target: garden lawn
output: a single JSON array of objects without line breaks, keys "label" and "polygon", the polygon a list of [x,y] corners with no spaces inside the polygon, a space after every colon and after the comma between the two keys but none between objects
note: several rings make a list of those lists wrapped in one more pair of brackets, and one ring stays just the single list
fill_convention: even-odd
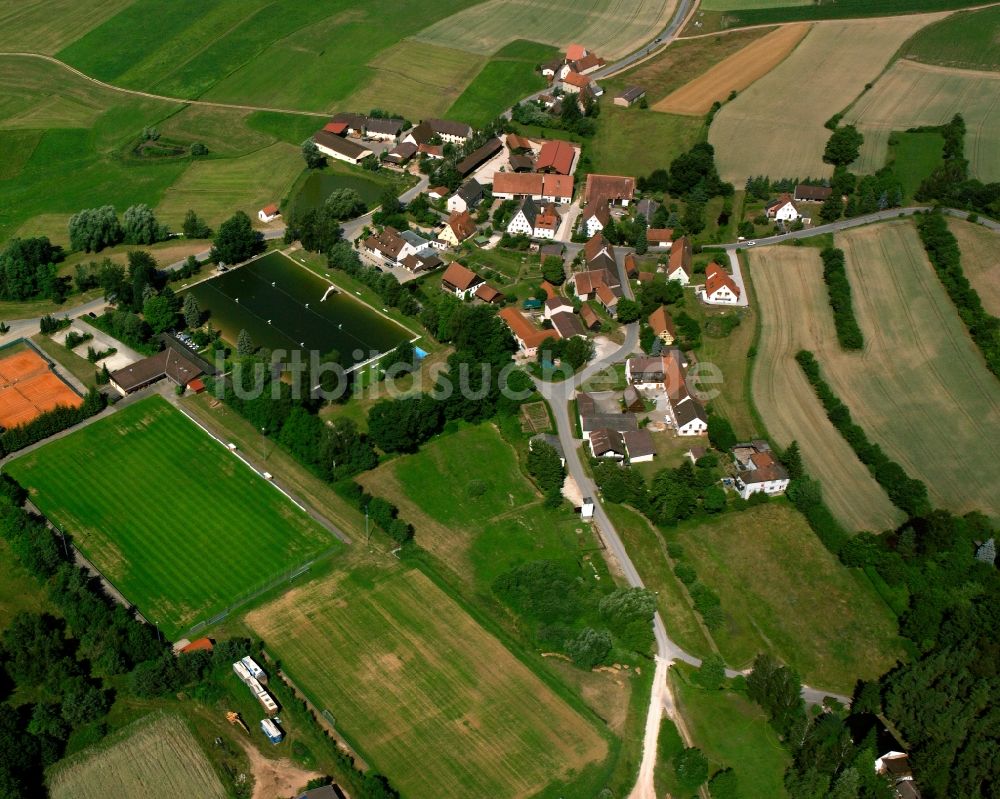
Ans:
[{"label": "garden lawn", "polygon": [[690,669],[670,674],[670,678],[678,705],[696,745],[708,757],[710,774],[722,768],[731,767],[737,775],[740,799],[779,799],[788,795],[783,782],[785,770],[790,763],[790,757],[761,708],[745,697],[730,690],[707,691],[689,682]]},{"label": "garden lawn", "polygon": [[275,489],[159,396],[134,404],[11,462],[6,470],[30,491],[32,501],[54,522],[65,528],[85,555],[149,619],[159,624],[168,637],[177,637],[195,623],[229,606],[234,600],[336,545],[335,539]]},{"label": "garden lawn", "polygon": [[748,668],[758,653],[767,651],[797,669],[806,683],[827,690],[850,693],[857,679],[874,679],[888,669],[902,653],[896,633],[896,619],[866,580],[842,565],[822,544],[799,513],[782,500],[713,519],[691,522],[666,533],[667,539],[679,542],[684,550],[683,560],[693,566],[699,580],[718,594],[727,622],[712,633],[727,664],[736,669]]},{"label": "garden lawn", "polygon": [[247,616],[247,622],[281,661],[282,668],[321,711],[329,711],[339,731],[373,768],[386,775],[405,796],[417,799],[446,796],[487,796],[506,799],[532,796],[549,783],[564,780],[608,756],[608,744],[592,723],[577,712],[481,627],[423,573],[385,557],[295,589]]}]

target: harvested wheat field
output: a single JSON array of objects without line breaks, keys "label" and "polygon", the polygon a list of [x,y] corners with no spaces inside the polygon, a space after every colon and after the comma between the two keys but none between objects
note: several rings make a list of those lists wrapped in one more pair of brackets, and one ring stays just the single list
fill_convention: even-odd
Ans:
[{"label": "harvested wheat field", "polygon": [[894,130],[905,130],[912,127],[944,124],[957,113],[963,114],[967,127],[965,149],[972,175],[986,182],[1000,180],[1000,73],[948,68],[900,60],[877,82],[872,90],[861,96],[845,117],[845,121],[858,127],[865,137],[857,170],[870,173],[876,171],[885,164],[889,135]]},{"label": "harvested wheat field", "polygon": [[176,716],[153,714],[125,728],[98,748],[86,750],[59,765],[49,779],[50,795],[55,799],[171,799],[181,796],[203,799],[224,799],[227,795],[214,770],[185,723]]},{"label": "harvested wheat field", "polygon": [[[842,494],[844,475],[826,474],[834,465],[817,461],[833,461],[842,470],[846,459],[866,473],[852,451],[832,450],[816,439],[817,421],[801,418],[802,392],[806,392],[811,406],[814,394],[798,373],[793,384],[782,385],[781,371],[790,379],[798,367],[791,357],[801,347],[815,351],[826,381],[849,408],[856,423],[912,476],[926,481],[933,503],[958,513],[979,509],[994,517],[1000,515],[995,486],[1000,478],[1000,464],[984,446],[1000,428],[1000,382],[989,372],[931,266],[911,221],[898,221],[836,234],[835,243],[845,251],[855,310],[866,344],[862,353],[843,353],[836,342],[817,249],[774,247],[753,254],[755,288],[761,298],[764,326],[759,363],[754,374],[754,395],[768,428],[781,444],[798,437],[809,469],[822,481],[832,508],[844,522],[852,518],[849,502],[874,509],[869,492]],[[830,436],[838,436],[815,401],[815,408]]]},{"label": "harvested wheat field", "polygon": [[948,222],[949,227],[958,240],[964,273],[981,298],[984,308],[993,315],[1000,316],[1000,234],[995,233],[980,225],[949,217]]},{"label": "harvested wheat field", "polygon": [[489,0],[446,17],[415,35],[415,40],[489,56],[515,39],[526,39],[563,48],[572,42],[579,42],[609,61],[629,53],[647,43],[653,31],[663,30],[676,8],[676,0],[589,0],[585,4],[575,0]]},{"label": "harvested wheat field", "polygon": [[668,113],[687,115],[705,115],[715,101],[725,101],[732,91],[742,91],[776,67],[789,55],[808,32],[809,24],[792,24],[779,27],[713,66],[708,71],[686,84],[652,106],[653,110]]},{"label": "harvested wheat field", "polygon": [[793,357],[802,348],[816,351],[825,372],[829,369],[823,349],[824,343],[837,345],[817,248],[774,246],[750,252],[751,275],[761,310],[762,326],[759,346],[752,377],[752,389],[755,402],[766,428],[779,446],[785,447],[797,439],[807,471],[821,482],[826,502],[840,521],[851,530],[882,530],[902,521],[903,517],[828,419],[822,406]]},{"label": "harvested wheat field", "polygon": [[606,757],[608,744],[594,726],[558,696],[421,572],[386,559],[357,563],[349,574],[340,572],[291,591],[279,599],[247,615],[247,622],[281,661],[283,668],[321,710],[329,710],[339,731],[373,767],[386,775],[403,795],[415,799],[448,796],[511,798],[533,796],[543,787]]},{"label": "harvested wheat field", "polygon": [[[863,91],[865,83],[874,82],[896,51],[914,32],[942,15],[926,14],[877,19],[816,22],[805,37],[784,61],[750,86],[717,114],[709,132],[709,140],[716,149],[716,159],[722,179],[741,185],[749,175],[764,174],[773,177],[820,177],[832,174],[832,166],[823,163],[821,156],[830,133],[823,123],[850,103]],[[793,110],[795,123],[790,129],[784,124]]]}]

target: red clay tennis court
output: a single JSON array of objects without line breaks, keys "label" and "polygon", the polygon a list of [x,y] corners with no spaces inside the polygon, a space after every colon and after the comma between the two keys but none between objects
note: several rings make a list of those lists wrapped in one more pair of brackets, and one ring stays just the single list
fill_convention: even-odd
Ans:
[{"label": "red clay tennis court", "polygon": [[34,351],[26,350],[0,359],[0,427],[7,429],[25,424],[59,405],[74,407],[82,405],[83,399],[52,371],[48,362]]}]

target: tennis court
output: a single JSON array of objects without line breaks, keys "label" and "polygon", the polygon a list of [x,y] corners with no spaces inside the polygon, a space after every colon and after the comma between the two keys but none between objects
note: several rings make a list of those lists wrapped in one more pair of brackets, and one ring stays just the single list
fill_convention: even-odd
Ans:
[{"label": "tennis court", "polygon": [[26,424],[59,405],[73,407],[82,406],[83,399],[53,371],[48,361],[29,348],[0,359],[0,427],[8,429]]}]

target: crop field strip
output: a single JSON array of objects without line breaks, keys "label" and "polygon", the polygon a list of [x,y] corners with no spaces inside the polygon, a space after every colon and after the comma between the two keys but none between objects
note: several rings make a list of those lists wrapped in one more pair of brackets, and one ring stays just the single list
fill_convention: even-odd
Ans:
[{"label": "crop field strip", "polygon": [[995,233],[982,226],[949,217],[948,222],[949,227],[958,240],[964,274],[978,293],[986,310],[995,316],[1000,316],[1000,238],[1000,234]]},{"label": "crop field strip", "polygon": [[[769,429],[782,445],[797,437],[809,471],[822,481],[830,506],[842,521],[856,523],[859,509],[872,506],[873,491],[864,495],[858,469],[867,472],[842,442],[833,442],[835,431],[825,418],[809,423],[790,411],[812,403],[813,397],[799,393],[793,368],[779,369],[800,347],[814,351],[833,390],[851,410],[854,420],[913,476],[926,481],[934,503],[958,513],[978,509],[996,517],[1000,511],[993,486],[1000,477],[1000,465],[982,447],[1000,426],[1000,387],[983,363],[925,255],[911,223],[895,222],[837,234],[835,244],[845,250],[857,317],[867,343],[862,354],[843,353],[837,346],[815,249],[771,247],[753,254],[755,282],[765,312],[762,356],[754,375],[755,399]],[[789,332],[783,333],[768,318],[781,320]],[[772,384],[782,370],[786,376]],[[820,440],[817,431],[830,432]],[[816,414],[823,414],[816,400]]]},{"label": "crop field strip", "polygon": [[862,172],[872,173],[885,164],[889,136],[892,131],[927,125],[939,125],[948,121],[957,113],[963,114],[967,127],[965,153],[969,161],[971,175],[987,182],[1000,180],[1000,72],[981,72],[933,66],[900,59],[878,80],[873,89],[861,96],[845,117],[845,122],[856,125],[865,137],[859,161],[854,168]]},{"label": "crop field strip", "polygon": [[77,0],[26,0],[16,3],[5,3],[0,9],[0,51],[28,51],[52,54],[106,20],[128,5],[132,0],[105,0],[98,4],[82,3]]},{"label": "crop field strip", "polygon": [[[335,545],[332,536],[160,397],[153,396],[13,461],[6,469],[31,492],[32,499],[48,517],[71,532],[81,550],[146,617],[160,624],[167,635],[176,635],[203,618],[222,609],[241,594],[261,585]],[[85,488],[66,478],[67,470],[85,462],[98,465],[87,473]]]},{"label": "crop field strip", "polygon": [[566,776],[607,755],[607,744],[590,723],[557,696],[495,639],[484,631],[421,572],[390,562],[370,566],[349,576],[339,573],[291,592],[246,616],[248,624],[266,641],[288,673],[321,708],[329,709],[343,734],[362,747],[362,755],[409,797],[469,796],[528,797],[543,785]]},{"label": "crop field strip", "polygon": [[701,75],[653,105],[653,110],[669,113],[703,115],[709,111],[713,103],[726,101],[732,91],[742,91],[769,72],[790,54],[808,32],[809,24],[798,24],[779,27],[717,64]]},{"label": "crop field strip", "polygon": [[762,327],[759,349],[752,374],[752,388],[755,404],[769,433],[780,447],[787,447],[793,439],[798,441],[807,471],[821,482],[825,501],[840,521],[852,531],[878,531],[893,527],[904,519],[827,418],[821,405],[794,359],[796,352],[803,348],[817,349],[820,341],[837,342],[817,249],[776,246],[752,251],[750,255],[751,272],[761,309]]},{"label": "crop field strip", "polygon": [[652,35],[662,30],[670,19],[676,6],[675,0],[542,0],[488,0],[446,18],[422,30],[413,37],[418,40],[488,55],[514,40],[525,38],[563,48],[571,42],[584,43],[587,48],[609,60],[622,56],[646,44]]},{"label": "crop field strip", "polygon": [[164,714],[154,714],[143,718],[118,732],[98,748],[85,750],[60,763],[48,779],[52,799],[105,799],[110,796],[120,799],[148,799],[153,796],[188,796],[199,799],[225,799],[227,793],[185,722],[178,717]]},{"label": "crop field strip", "polygon": [[913,476],[926,481],[933,502],[958,513],[979,509],[994,517],[1000,516],[996,487],[1000,477],[1000,462],[982,445],[994,439],[1000,427],[1000,384],[987,369],[932,268],[911,222],[897,222],[836,234],[834,243],[845,250],[857,317],[869,344],[859,364],[843,357],[832,360],[826,352],[817,356],[833,389],[850,409],[855,421]]},{"label": "crop field strip", "polygon": [[[820,177],[832,174],[832,167],[822,162],[822,153],[831,132],[823,126],[832,115],[842,110],[863,91],[865,84],[876,80],[896,50],[916,31],[941,15],[926,14],[894,17],[875,20],[854,20],[816,23],[791,54],[768,74],[760,78],[719,111],[709,131],[709,140],[716,148],[716,159],[722,179],[741,185],[751,174],[764,174],[773,177]],[[785,126],[793,101],[795,125]],[[786,129],[790,135],[780,135]]]}]

